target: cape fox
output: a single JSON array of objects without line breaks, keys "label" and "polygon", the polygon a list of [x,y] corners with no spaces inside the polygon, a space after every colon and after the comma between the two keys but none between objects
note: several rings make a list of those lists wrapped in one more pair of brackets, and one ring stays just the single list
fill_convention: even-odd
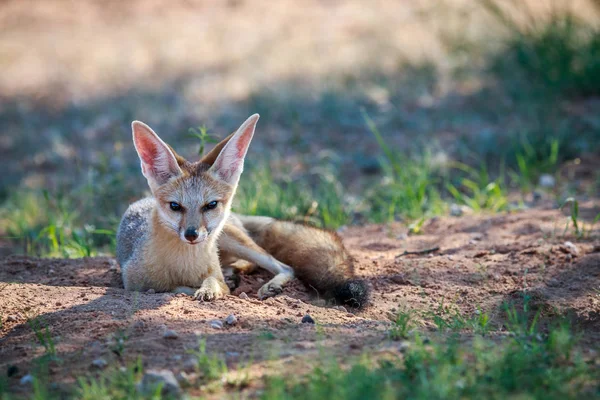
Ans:
[{"label": "cape fox", "polygon": [[117,235],[117,259],[121,267],[125,289],[140,291],[173,291],[193,294],[194,298],[207,301],[219,298],[229,293],[229,288],[225,282],[221,265],[246,270],[259,266],[276,275],[259,290],[259,298],[266,298],[280,293],[284,285],[295,276],[320,295],[354,307],[362,307],[368,300],[368,288],[365,282],[354,278],[352,259],[335,233],[311,227],[270,218],[237,215],[229,212],[243,168],[245,157],[259,117],[256,113],[248,118],[237,131],[223,140],[197,162],[190,162],[175,153],[150,127],[136,120],[132,124],[134,145],[141,161],[141,168],[153,195],[131,204],[122,218]]}]

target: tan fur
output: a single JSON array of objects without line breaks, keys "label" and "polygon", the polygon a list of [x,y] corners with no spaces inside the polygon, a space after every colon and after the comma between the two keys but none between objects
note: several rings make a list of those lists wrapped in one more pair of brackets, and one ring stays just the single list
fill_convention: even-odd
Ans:
[{"label": "tan fur", "polygon": [[[153,193],[151,216],[142,218],[149,221],[140,244],[126,236],[138,233],[136,226],[140,225],[140,215],[147,213],[149,200],[138,206],[134,203],[123,218],[117,237],[117,253],[121,263],[125,288],[131,290],[173,291],[192,294],[201,300],[213,300],[229,293],[220,264],[249,272],[257,265],[273,273],[275,277],[258,290],[259,298],[266,298],[280,293],[287,282],[296,276],[318,293],[341,299],[360,297],[359,307],[363,305],[366,294],[363,283],[352,288],[353,262],[338,236],[332,232],[265,217],[250,217],[230,214],[231,205],[243,167],[243,162],[258,116],[253,116],[246,121],[238,131],[221,142],[198,162],[190,163],[168,146],[146,125],[134,122],[134,142],[142,163],[142,170]],[[208,209],[207,205],[215,200],[218,205],[213,209]],[[181,207],[174,211],[171,206],[175,202]],[[190,229],[195,233],[189,236]]]},{"label": "tan fur", "polygon": [[338,235],[333,232],[297,223],[267,219],[263,217],[247,217],[239,216],[241,221],[254,241],[262,248],[272,256],[285,264],[293,266],[295,276],[316,290],[329,291],[354,276],[354,267],[352,259],[343,245]]},{"label": "tan fur", "polygon": [[[121,264],[125,289],[130,290],[144,290],[189,292],[196,287],[195,297],[204,300],[213,300],[229,293],[229,289],[225,283],[218,255],[217,241],[230,214],[231,205],[243,167],[243,161],[259,116],[255,115],[249,118],[240,128],[198,162],[190,163],[168,146],[147,126],[138,122],[133,122],[134,142],[142,163],[142,171],[152,191],[153,197],[133,204],[126,213],[121,223],[117,237],[117,256]],[[216,207],[207,208],[212,202],[216,202]],[[137,240],[132,235],[139,235],[141,240]],[[178,208],[173,210],[172,204],[176,204]]]}]

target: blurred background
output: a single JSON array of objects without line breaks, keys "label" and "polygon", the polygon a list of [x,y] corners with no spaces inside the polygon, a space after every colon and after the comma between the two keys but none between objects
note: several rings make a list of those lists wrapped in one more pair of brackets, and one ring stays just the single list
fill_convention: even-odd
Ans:
[{"label": "blurred background", "polygon": [[600,1],[487,0],[355,1],[321,0],[288,1],[104,0],[5,0],[0,3],[0,191],[0,252],[75,257],[114,252],[114,232],[127,205],[148,192],[131,140],[130,124],[135,118],[146,122],[182,155],[191,159],[238,127],[252,112],[262,114],[235,205],[236,211],[304,221],[336,229],[355,223],[402,221],[416,234],[425,220],[434,216],[560,206],[569,198],[577,200],[579,216],[591,223],[600,219],[600,27]]}]

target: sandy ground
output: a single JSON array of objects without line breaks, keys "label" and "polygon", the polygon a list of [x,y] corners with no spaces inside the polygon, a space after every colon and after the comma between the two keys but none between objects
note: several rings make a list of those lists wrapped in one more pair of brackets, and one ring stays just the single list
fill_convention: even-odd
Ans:
[{"label": "sandy ground", "polygon": [[[3,321],[0,331],[0,370],[3,374],[11,366],[18,366],[18,371],[8,382],[17,391],[28,390],[19,384],[19,379],[30,371],[33,360],[44,353],[27,321],[37,316],[48,326],[61,362],[50,366],[51,379],[60,383],[72,383],[75,375],[98,373],[91,364],[94,359],[103,358],[110,364],[124,365],[141,356],[146,368],[167,369],[177,373],[190,367],[188,349],[197,347],[198,337],[206,340],[208,353],[221,355],[229,366],[242,367],[252,380],[266,373],[285,370],[292,364],[307,367],[303,360],[315,358],[324,348],[333,353],[348,355],[386,351],[395,346],[385,335],[390,325],[389,316],[400,310],[438,311],[441,302],[471,316],[478,307],[490,314],[495,334],[502,334],[502,303],[508,301],[519,302],[525,292],[532,298],[531,305],[545,316],[568,315],[581,335],[583,346],[594,348],[600,341],[600,240],[563,236],[566,217],[556,210],[531,210],[509,214],[436,218],[425,225],[423,234],[407,236],[405,227],[375,225],[342,229],[343,240],[358,263],[357,273],[369,282],[373,290],[371,303],[365,310],[356,312],[326,305],[298,282],[291,283],[283,294],[265,301],[256,300],[256,291],[269,276],[265,273],[243,276],[240,285],[233,295],[213,303],[199,303],[184,295],[127,293],[123,290],[117,264],[110,257],[73,260],[11,256],[0,261],[0,315]],[[231,313],[237,317],[237,324],[218,329],[212,326],[215,320],[224,321]],[[407,251],[428,249],[439,245],[439,250],[429,254],[400,255]],[[117,355],[114,351],[117,337],[125,337],[123,354]],[[417,317],[425,332],[433,331],[433,323]],[[318,325],[302,324],[301,318],[308,312]],[[168,339],[163,336],[166,329],[177,331],[178,339]],[[242,291],[249,295],[246,299],[239,296]],[[206,388],[193,389],[198,395]],[[245,390],[256,390],[251,383]]]}]

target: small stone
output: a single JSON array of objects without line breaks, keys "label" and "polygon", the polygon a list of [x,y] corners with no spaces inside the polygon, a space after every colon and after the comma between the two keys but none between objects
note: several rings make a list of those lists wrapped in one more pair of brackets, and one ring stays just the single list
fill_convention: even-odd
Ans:
[{"label": "small stone", "polygon": [[244,300],[248,300],[249,299],[248,295],[244,292],[242,292],[239,294],[239,298]]},{"label": "small stone", "polygon": [[196,359],[192,358],[189,358],[183,362],[183,370],[188,373],[195,372],[197,367],[198,367],[198,363]]},{"label": "small stone", "polygon": [[306,324],[315,324],[315,322],[313,318],[308,314],[307,314],[302,318],[301,323]]},{"label": "small stone", "polygon": [[539,186],[540,186],[544,188],[553,188],[556,184],[556,180],[552,175],[548,174],[542,174],[539,179]]},{"label": "small stone", "polygon": [[18,367],[14,365],[9,365],[7,369],[7,377],[11,377],[17,374],[19,371]]},{"label": "small stone", "polygon": [[463,215],[463,211],[461,207],[457,204],[453,203],[450,207],[450,215],[454,217],[459,217]]},{"label": "small stone", "polygon": [[395,274],[390,277],[390,279],[393,283],[401,285],[405,285],[410,284],[410,283],[403,274]]},{"label": "small stone", "polygon": [[101,358],[100,358],[93,360],[92,363],[91,363],[93,367],[98,369],[102,369],[106,368],[108,364],[107,361]]},{"label": "small stone", "polygon": [[53,269],[49,269],[48,272],[49,275],[53,275],[55,274],[55,270]]},{"label": "small stone", "polygon": [[410,346],[410,342],[407,341],[403,341],[398,344],[398,349],[401,353],[405,353],[409,348]]},{"label": "small stone", "polygon": [[225,319],[225,324],[232,326],[237,324],[237,319],[235,315],[231,314]]},{"label": "small stone", "polygon": [[551,287],[556,287],[560,286],[561,282],[558,279],[552,278],[548,280],[547,285]]},{"label": "small stone", "polygon": [[174,330],[166,329],[163,334],[163,338],[168,339],[176,339],[179,337],[178,333]]},{"label": "small stone", "polygon": [[181,371],[175,376],[178,383],[183,387],[189,387],[193,385],[193,382],[197,379],[197,375],[194,373],[188,373],[184,371]]},{"label": "small stone", "polygon": [[343,306],[337,306],[333,307],[333,308],[341,312],[347,313],[348,312],[346,308]]},{"label": "small stone", "polygon": [[579,251],[577,246],[571,242],[570,241],[566,241],[563,245],[565,246],[569,253],[570,253],[576,256],[577,255],[579,254]]},{"label": "small stone", "polygon": [[210,324],[211,328],[216,329],[222,329],[223,327],[223,323],[221,321],[217,320],[213,320],[208,323]]},{"label": "small stone", "polygon": [[408,239],[408,237],[407,233],[400,233],[402,234],[398,234],[396,237],[397,240],[404,240]]},{"label": "small stone", "polygon": [[154,294],[156,293],[154,289],[148,289],[146,292],[146,294]]},{"label": "small stone", "polygon": [[148,370],[143,376],[139,387],[141,392],[146,395],[150,394],[154,394],[158,386],[162,384],[161,394],[166,397],[179,398],[181,397],[181,388],[176,378],[172,372],[168,370]]},{"label": "small stone", "polygon": [[8,315],[6,319],[8,322],[12,322],[17,321],[17,317],[14,315]]},{"label": "small stone", "polygon": [[32,384],[34,379],[32,375],[28,374],[27,374],[20,379],[19,384],[25,386],[23,385],[28,385]]},{"label": "small stone", "polygon": [[116,260],[110,260],[109,263],[110,264],[109,269],[111,271],[116,271],[118,266]]}]

